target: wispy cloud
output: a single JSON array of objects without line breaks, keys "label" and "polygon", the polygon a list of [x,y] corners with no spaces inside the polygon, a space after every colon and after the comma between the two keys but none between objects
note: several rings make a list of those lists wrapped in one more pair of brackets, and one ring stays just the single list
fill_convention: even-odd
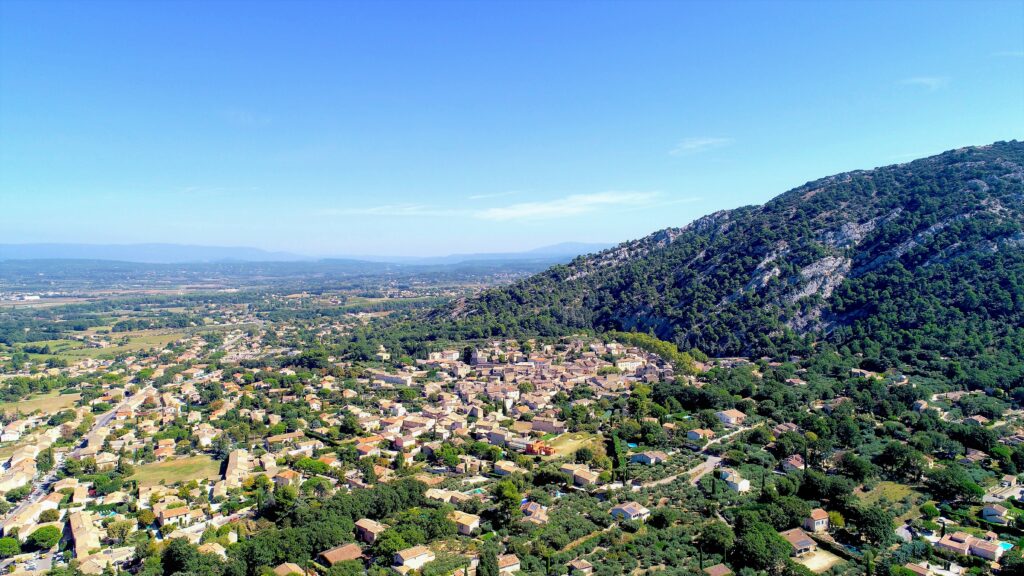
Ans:
[{"label": "wispy cloud", "polygon": [[448,216],[469,213],[465,210],[449,209],[429,205],[410,203],[401,203],[397,204],[389,204],[367,207],[327,208],[320,210],[320,215],[333,216],[360,216],[407,217],[442,216]]},{"label": "wispy cloud", "polygon": [[731,138],[721,137],[692,137],[681,140],[669,153],[674,156],[681,156],[694,154],[710,150],[722,148],[730,145],[735,141]]},{"label": "wispy cloud", "polygon": [[930,91],[935,91],[948,85],[950,81],[950,77],[940,76],[918,76],[906,78],[900,81],[900,84],[907,86],[914,86],[924,88]]},{"label": "wispy cloud", "polygon": [[518,193],[514,191],[508,191],[506,192],[491,193],[477,194],[467,196],[467,200],[474,200],[472,201],[498,198],[512,196]]},{"label": "wispy cloud", "polygon": [[1024,50],[1012,50],[1010,51],[1000,51],[992,53],[991,57],[1002,58],[1024,58]]},{"label": "wispy cloud", "polygon": [[577,194],[547,201],[525,202],[477,211],[474,216],[481,219],[499,221],[548,219],[579,215],[607,207],[626,206],[645,206],[651,204],[660,194],[656,192],[624,192],[610,191],[590,194]]},{"label": "wispy cloud", "polygon": [[523,202],[481,209],[451,208],[443,206],[411,203],[388,204],[366,207],[332,208],[322,209],[318,213],[323,216],[371,216],[391,218],[416,217],[459,217],[496,222],[545,220],[571,217],[611,209],[621,212],[646,209],[698,201],[698,198],[669,198],[658,192],[620,191],[608,191],[588,194],[576,194],[543,201]]}]

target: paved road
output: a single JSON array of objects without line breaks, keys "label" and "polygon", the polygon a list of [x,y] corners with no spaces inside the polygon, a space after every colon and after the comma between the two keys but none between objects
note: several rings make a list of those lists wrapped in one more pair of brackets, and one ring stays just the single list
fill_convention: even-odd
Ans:
[{"label": "paved road", "polygon": [[[56,475],[62,466],[66,456],[66,452],[56,452],[54,466],[49,473],[33,481],[32,485],[33,489],[31,493],[7,514],[5,518],[11,517],[21,511],[26,507],[42,499],[49,493],[51,485],[56,479]],[[153,389],[148,386],[131,397],[124,400],[112,409],[96,419],[92,428],[88,431],[87,435],[92,433],[101,427],[107,426],[113,419],[118,409],[127,405],[137,408],[145,394]],[[77,457],[85,443],[84,438],[69,454],[73,457]]]},{"label": "paved road", "polygon": [[30,494],[16,506],[9,511],[5,518],[12,517],[20,512],[29,505],[34,503],[45,497],[49,492],[50,487],[56,479],[57,472],[62,466],[66,455],[62,452],[56,452],[54,465],[50,472],[43,476],[38,478],[32,482],[32,490]]},{"label": "paved road", "polygon": [[[100,428],[109,425],[114,418],[118,410],[126,406],[136,409],[141,405],[144,397],[154,390],[151,386],[147,386],[139,390],[135,395],[121,401],[109,411],[103,414],[95,420],[94,424],[85,435],[86,436],[95,432]],[[85,441],[83,436],[81,443],[71,452],[71,456],[76,457],[84,446]]]}]

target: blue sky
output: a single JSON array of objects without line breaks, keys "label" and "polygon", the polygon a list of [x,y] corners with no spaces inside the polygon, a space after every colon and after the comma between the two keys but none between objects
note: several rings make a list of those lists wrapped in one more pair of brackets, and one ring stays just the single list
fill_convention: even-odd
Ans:
[{"label": "blue sky", "polygon": [[179,243],[252,246],[317,255],[421,255],[526,249],[564,241],[615,242],[682,225],[712,211],[761,202],[809,180],[846,170],[886,165],[966,145],[1024,137],[1024,1],[1011,2],[514,2],[113,2],[0,1],[0,242]]}]

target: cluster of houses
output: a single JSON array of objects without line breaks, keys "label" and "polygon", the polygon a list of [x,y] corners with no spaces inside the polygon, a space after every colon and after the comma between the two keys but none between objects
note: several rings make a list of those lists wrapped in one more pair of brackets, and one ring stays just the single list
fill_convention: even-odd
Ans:
[{"label": "cluster of houses", "polygon": [[[355,381],[356,390],[328,375],[303,384],[302,392],[210,368],[201,361],[210,351],[201,337],[192,336],[175,343],[175,357],[141,354],[113,361],[85,359],[68,367],[32,372],[37,375],[111,374],[128,383],[146,371],[141,388],[130,391],[120,386],[108,386],[75,411],[76,420],[46,429],[42,415],[15,418],[3,427],[1,441],[18,445],[0,473],[0,493],[31,484],[40,477],[34,458],[79,424],[92,411],[96,421],[72,448],[61,448],[60,457],[93,462],[97,471],[114,470],[123,460],[137,466],[153,461],[169,463],[214,449],[223,434],[219,422],[229,411],[269,428],[282,423],[282,416],[261,408],[238,408],[245,396],[270,398],[283,403],[305,402],[322,426],[311,430],[303,420],[299,429],[256,439],[243,448],[233,443],[219,479],[198,478],[187,499],[170,487],[142,485],[133,493],[117,491],[100,495],[89,483],[70,478],[54,482],[47,493],[40,492],[3,518],[4,533],[26,536],[45,524],[60,527],[84,573],[97,573],[128,560],[132,554],[118,548],[96,516],[86,508],[128,503],[153,512],[155,521],[148,529],[166,538],[185,538],[199,545],[203,532],[243,518],[251,509],[225,513],[217,502],[243,487],[253,476],[264,475],[275,485],[299,486],[312,475],[281,463],[311,457],[340,472],[322,477],[334,489],[355,489],[369,485],[360,470],[345,468],[335,455],[321,455],[327,429],[353,417],[364,434],[354,440],[358,457],[379,461],[401,459],[412,465],[419,455],[431,456],[446,441],[473,440],[493,445],[509,457],[492,462],[466,454],[459,455],[457,465],[443,469],[429,468],[420,476],[431,486],[453,473],[484,480],[523,472],[511,455],[551,457],[557,453],[547,439],[567,432],[567,424],[559,419],[555,396],[585,385],[593,392],[573,402],[590,408],[601,398],[617,399],[636,382],[652,382],[673,377],[672,365],[635,347],[579,339],[526,352],[517,343],[496,341],[465,354],[451,349],[437,352],[401,370],[366,369]],[[260,342],[260,333],[228,332],[222,351],[236,360],[258,358],[275,351]],[[434,559],[433,551],[423,546],[397,552],[393,563],[399,572],[415,571]],[[560,469],[577,488],[593,488],[601,482],[601,471],[584,464],[566,464]],[[430,487],[426,497],[455,504],[487,494],[482,490],[456,491]],[[480,530],[480,516],[456,510],[451,517],[461,535],[472,536]],[[429,401],[411,410],[388,391],[415,385]],[[547,524],[549,509],[535,501],[521,504],[523,523]],[[361,557],[358,545],[348,545],[323,552],[320,559],[329,564]],[[613,516],[629,521],[645,521],[650,511],[635,502],[613,509]],[[387,527],[365,518],[356,524],[360,539],[368,545]],[[668,461],[668,453],[649,449],[630,456],[632,462],[651,465]],[[186,423],[191,437],[185,442],[160,436],[166,425]],[[216,408],[202,408],[202,389],[212,383],[223,390]],[[500,557],[502,574],[518,571],[519,561],[512,554]],[[719,415],[726,426],[742,426],[744,415],[734,410]],[[375,464],[378,480],[386,481],[393,471]],[[206,542],[204,551],[223,555],[223,546]],[[325,391],[346,401],[332,406],[325,401]],[[166,374],[172,377],[158,388],[147,383]],[[294,375],[290,368],[265,368],[260,371]],[[380,348],[377,357],[386,361],[391,354]],[[284,326],[275,336],[288,336]]]}]

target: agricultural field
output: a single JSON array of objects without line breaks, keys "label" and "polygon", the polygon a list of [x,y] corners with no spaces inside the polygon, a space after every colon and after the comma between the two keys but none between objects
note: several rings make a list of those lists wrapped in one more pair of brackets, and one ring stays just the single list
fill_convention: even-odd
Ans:
[{"label": "agricultural field", "polygon": [[91,358],[99,359],[112,358],[119,354],[136,352],[153,348],[159,349],[184,337],[185,333],[181,331],[153,329],[118,333],[111,333],[103,336],[113,344],[104,348],[87,346],[85,342],[67,339],[43,341],[32,343],[36,346],[49,346],[52,354],[36,354],[32,356],[44,359],[53,356],[63,358],[70,361]]},{"label": "agricultural field", "polygon": [[220,477],[221,462],[204,455],[190,457],[149,464],[138,467],[131,479],[136,480],[142,485],[171,484],[193,480],[214,479]]},{"label": "agricultural field", "polygon": [[53,414],[74,406],[77,401],[81,398],[81,394],[62,394],[55,391],[50,393],[30,399],[17,402],[12,402],[0,403],[0,411],[5,412],[15,412],[19,411],[24,414],[29,414],[38,410],[45,414]]}]

